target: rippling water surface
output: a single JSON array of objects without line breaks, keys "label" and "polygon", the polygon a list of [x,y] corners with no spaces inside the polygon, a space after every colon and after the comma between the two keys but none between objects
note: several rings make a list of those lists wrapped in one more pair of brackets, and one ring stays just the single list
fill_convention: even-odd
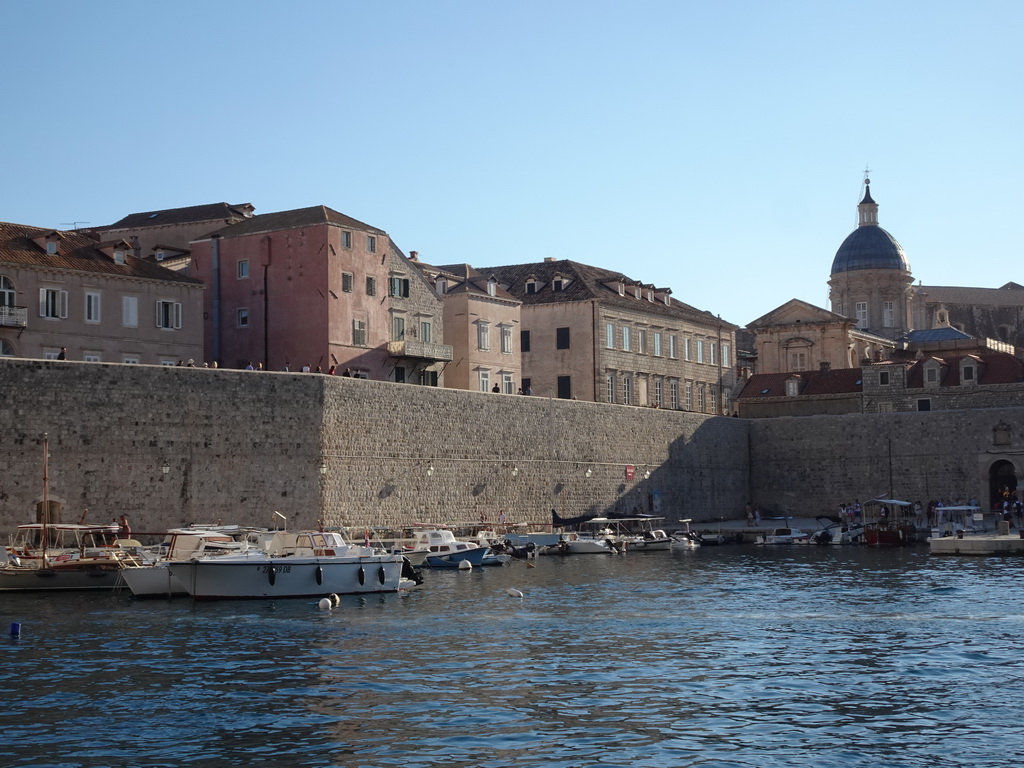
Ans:
[{"label": "rippling water surface", "polygon": [[[364,598],[344,597],[338,610],[322,613],[312,601],[238,602],[142,601],[102,594],[0,595],[0,618],[23,623],[20,640],[3,638],[0,766],[163,766],[481,766],[698,766],[720,768],[739,766],[1000,766],[1014,764],[1024,748],[1018,721],[1024,693],[1021,646],[1024,629],[1024,560],[936,558],[923,549],[886,551],[868,548],[747,546],[672,552],[539,558],[534,569],[522,564],[464,572],[428,572],[421,591]],[[524,592],[522,600],[506,594],[509,586]]]}]

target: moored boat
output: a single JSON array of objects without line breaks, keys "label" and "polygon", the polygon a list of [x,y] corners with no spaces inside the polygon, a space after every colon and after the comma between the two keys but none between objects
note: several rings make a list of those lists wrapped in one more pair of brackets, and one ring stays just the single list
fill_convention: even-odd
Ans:
[{"label": "moored boat", "polygon": [[866,544],[874,546],[905,546],[921,542],[924,538],[923,530],[918,528],[912,502],[893,499],[871,499],[863,504],[865,519],[863,538]]},{"label": "moored boat", "polygon": [[167,562],[167,567],[195,600],[296,598],[324,596],[330,594],[359,594],[393,592],[414,585],[408,561],[402,555],[349,543],[339,531],[318,532],[277,532],[261,538],[260,545],[237,553]]},{"label": "moored boat", "polygon": [[757,537],[754,543],[761,544],[771,545],[788,544],[802,544],[807,543],[810,539],[811,534],[796,528],[788,527],[781,527],[772,529]]}]

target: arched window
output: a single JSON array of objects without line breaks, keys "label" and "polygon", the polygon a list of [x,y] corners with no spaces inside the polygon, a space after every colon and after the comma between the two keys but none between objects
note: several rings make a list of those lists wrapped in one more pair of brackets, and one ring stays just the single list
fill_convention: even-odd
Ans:
[{"label": "arched window", "polygon": [[15,351],[13,346],[7,339],[0,339],[0,357],[11,357],[15,356]]}]

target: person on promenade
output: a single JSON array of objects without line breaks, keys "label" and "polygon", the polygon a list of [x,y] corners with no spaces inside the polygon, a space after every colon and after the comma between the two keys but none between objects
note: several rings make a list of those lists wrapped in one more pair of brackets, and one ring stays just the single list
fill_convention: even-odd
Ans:
[{"label": "person on promenade", "polygon": [[58,360],[67,360],[67,347],[61,347],[59,353],[57,357]]}]

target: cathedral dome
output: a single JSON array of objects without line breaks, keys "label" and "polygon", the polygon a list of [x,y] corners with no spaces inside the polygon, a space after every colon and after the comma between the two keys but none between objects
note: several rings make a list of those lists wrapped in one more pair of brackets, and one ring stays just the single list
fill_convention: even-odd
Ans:
[{"label": "cathedral dome", "polygon": [[910,267],[902,247],[890,233],[878,226],[861,226],[850,234],[843,242],[837,251],[831,269],[831,274],[866,269],[889,269],[910,271]]},{"label": "cathedral dome", "polygon": [[902,248],[895,238],[878,225],[878,204],[872,199],[870,191],[870,180],[865,177],[865,195],[858,206],[859,226],[843,242],[836,253],[831,270],[832,275],[844,272],[873,269],[886,269],[910,271],[910,267]]}]

